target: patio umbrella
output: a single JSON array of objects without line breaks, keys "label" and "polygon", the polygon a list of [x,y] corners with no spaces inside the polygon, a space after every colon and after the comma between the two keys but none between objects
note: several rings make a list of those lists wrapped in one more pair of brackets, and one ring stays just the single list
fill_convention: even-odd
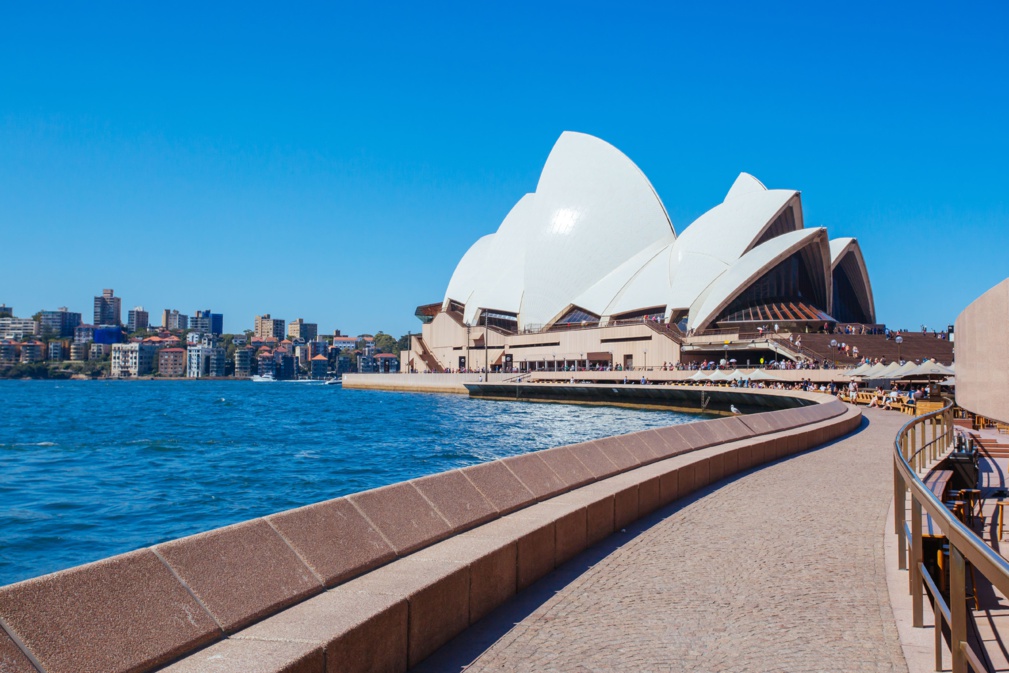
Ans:
[{"label": "patio umbrella", "polygon": [[703,381],[708,380],[708,376],[703,371],[699,370],[693,375],[689,377],[688,376],[688,380],[697,381]]},{"label": "patio umbrella", "polygon": [[751,381],[767,381],[778,382],[783,380],[763,370],[759,370],[759,369],[750,374],[749,379]]},{"label": "patio umbrella", "polygon": [[850,371],[846,372],[846,375],[851,376],[861,376],[865,372],[869,370],[873,366],[867,363],[864,363]]},{"label": "patio umbrella", "polygon": [[953,375],[952,371],[946,367],[932,360],[927,360],[909,372],[906,373],[901,377],[906,379],[919,378],[943,378]]}]

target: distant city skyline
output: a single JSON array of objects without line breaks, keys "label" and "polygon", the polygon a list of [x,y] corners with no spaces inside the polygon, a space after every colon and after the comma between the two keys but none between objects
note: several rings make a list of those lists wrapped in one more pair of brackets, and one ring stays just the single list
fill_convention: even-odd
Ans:
[{"label": "distant city skyline", "polygon": [[1009,60],[1003,37],[1009,7],[992,3],[964,12],[940,3],[908,4],[654,6],[586,2],[575,5],[346,6],[188,5],[170,11],[139,5],[39,7],[15,4],[0,9],[0,59],[0,229],[3,233],[0,296],[21,317],[64,306],[90,317],[92,296],[114,287],[124,310],[143,305],[155,322],[166,307],[191,314],[207,308],[224,315],[227,331],[241,332],[261,313],[319,324],[319,333],[416,332],[415,306],[441,300],[455,264],[477,237],[495,231],[513,203],[532,190],[554,140],[564,129],[590,133],[616,145],[641,167],[661,197],[678,234],[720,197],[739,171],[755,174],[770,188],[799,189],[808,226],[829,226],[832,235],[858,237],[871,275],[879,320],[894,328],[945,327],[972,300],[1009,274],[1007,180],[1009,92],[1001,85]]}]

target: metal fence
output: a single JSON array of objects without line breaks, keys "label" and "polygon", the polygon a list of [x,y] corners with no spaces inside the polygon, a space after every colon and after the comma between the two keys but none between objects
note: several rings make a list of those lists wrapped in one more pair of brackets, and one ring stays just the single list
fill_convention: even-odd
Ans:
[{"label": "metal fence", "polygon": [[[917,417],[902,427],[894,442],[894,528],[898,538],[898,561],[900,569],[909,571],[909,590],[912,597],[912,626],[920,628],[924,625],[924,602],[926,591],[931,594],[935,628],[935,670],[942,671],[942,649],[943,625],[948,625],[953,673],[965,673],[969,669],[981,673],[988,670],[981,660],[987,655],[974,651],[968,641],[967,574],[971,568],[982,575],[1004,595],[1009,595],[1009,564],[951,512],[922,480],[921,476],[954,447],[953,403],[947,399],[945,406],[937,411]],[[933,526],[939,529],[948,541],[949,559],[949,587],[947,599],[927,570],[923,553],[923,512],[929,514]],[[905,515],[910,495],[910,519]]]}]

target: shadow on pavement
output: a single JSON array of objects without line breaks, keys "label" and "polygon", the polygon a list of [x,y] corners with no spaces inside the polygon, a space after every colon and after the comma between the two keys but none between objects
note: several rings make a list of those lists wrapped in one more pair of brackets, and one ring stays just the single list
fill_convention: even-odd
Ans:
[{"label": "shadow on pavement", "polygon": [[414,673],[447,673],[464,670],[505,635],[585,572],[614,552],[660,522],[700,499],[730,483],[766,468],[797,457],[829,447],[864,431],[871,422],[863,415],[860,427],[849,434],[814,448],[726,477],[641,518],[560,566],[450,641],[428,658],[410,670]]}]

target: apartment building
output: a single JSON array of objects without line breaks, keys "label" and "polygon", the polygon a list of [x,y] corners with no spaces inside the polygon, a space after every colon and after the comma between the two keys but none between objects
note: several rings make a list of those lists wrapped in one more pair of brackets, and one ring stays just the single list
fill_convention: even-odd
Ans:
[{"label": "apartment building", "polygon": [[127,344],[113,344],[111,352],[111,376],[116,378],[144,376],[152,373],[155,358],[157,351],[155,347],[141,343],[129,343]]}]

